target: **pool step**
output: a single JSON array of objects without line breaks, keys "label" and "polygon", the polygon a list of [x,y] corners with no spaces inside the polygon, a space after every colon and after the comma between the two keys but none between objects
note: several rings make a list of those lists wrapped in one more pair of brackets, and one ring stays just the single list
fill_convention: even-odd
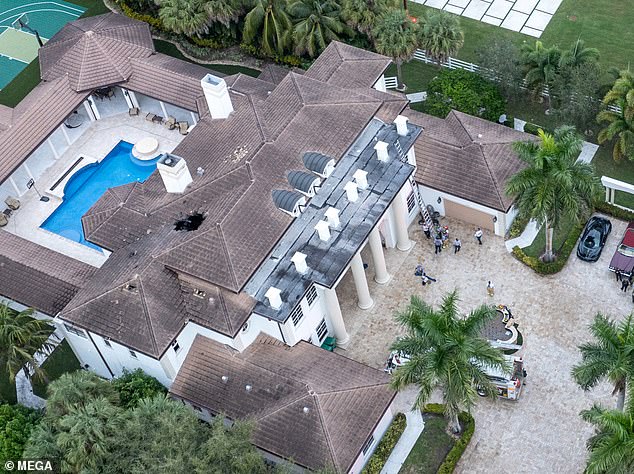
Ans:
[{"label": "pool step", "polygon": [[53,181],[53,185],[45,191],[45,194],[52,198],[63,199],[65,186],[74,174],[81,169],[89,165],[98,161],[97,159],[83,155],[81,155],[74,161],[72,165],[63,172]]}]

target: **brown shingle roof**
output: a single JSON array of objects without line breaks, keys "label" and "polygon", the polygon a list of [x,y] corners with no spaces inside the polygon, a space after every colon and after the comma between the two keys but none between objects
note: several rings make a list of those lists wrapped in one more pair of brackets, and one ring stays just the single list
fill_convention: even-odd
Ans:
[{"label": "brown shingle roof", "polygon": [[4,182],[11,174],[59,125],[86,97],[88,93],[79,93],[72,90],[69,85],[67,76],[52,81],[41,83],[31,91],[25,100],[14,109],[13,122],[10,127],[0,133],[0,183]]},{"label": "brown shingle roof", "polygon": [[[395,395],[389,387],[389,377],[377,370],[304,342],[290,348],[273,337],[261,335],[242,353],[202,336],[197,336],[170,390],[172,395],[208,409],[213,413],[223,413],[232,419],[252,418],[255,422],[254,442],[258,447],[311,469],[334,467],[337,472],[347,472],[359,454],[363,445],[389,406]],[[252,391],[245,391],[246,385],[252,385]],[[226,383],[222,381],[222,376],[229,377]]]},{"label": "brown shingle roof", "polygon": [[0,230],[0,295],[53,316],[57,314],[64,307],[95,272],[96,268],[53,251],[3,230]]},{"label": "brown shingle roof", "polygon": [[283,80],[290,71],[290,69],[274,64],[267,64],[262,70],[258,77],[258,79],[277,85]]},{"label": "brown shingle roof", "polygon": [[411,122],[424,128],[415,145],[417,164],[416,181],[424,185],[506,213],[512,204],[512,199],[505,194],[506,181],[513,175],[526,166],[512,149],[512,143],[535,139],[532,135],[526,134],[492,122],[452,110],[444,120],[408,109],[406,113]]},{"label": "brown shingle roof", "polygon": [[82,91],[126,81],[133,71],[129,59],[146,57],[155,52],[148,24],[114,13],[103,15],[85,18],[68,23],[39,50],[39,57],[42,79],[51,80],[68,75],[70,86],[76,91]]},{"label": "brown shingle roof", "polygon": [[0,104],[0,133],[10,127],[13,119],[13,109],[4,105]]}]

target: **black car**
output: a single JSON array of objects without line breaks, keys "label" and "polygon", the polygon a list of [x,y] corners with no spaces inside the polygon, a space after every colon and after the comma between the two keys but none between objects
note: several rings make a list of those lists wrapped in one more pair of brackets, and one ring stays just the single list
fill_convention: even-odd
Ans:
[{"label": "black car", "polygon": [[598,260],[605,244],[607,238],[611,231],[612,227],[611,222],[603,217],[593,216],[587,223],[582,234],[577,250],[577,256],[583,260],[593,262]]}]

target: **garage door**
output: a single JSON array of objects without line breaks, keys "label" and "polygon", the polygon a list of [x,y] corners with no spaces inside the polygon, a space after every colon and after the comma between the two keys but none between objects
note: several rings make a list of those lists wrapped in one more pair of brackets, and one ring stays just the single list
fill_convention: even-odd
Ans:
[{"label": "garage door", "polygon": [[445,199],[444,203],[445,215],[449,217],[455,218],[482,228],[487,230],[494,231],[493,215],[488,214]]}]

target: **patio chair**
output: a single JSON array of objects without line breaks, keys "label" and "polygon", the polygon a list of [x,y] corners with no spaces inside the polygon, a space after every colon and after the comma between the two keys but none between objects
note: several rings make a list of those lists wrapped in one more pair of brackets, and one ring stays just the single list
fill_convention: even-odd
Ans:
[{"label": "patio chair", "polygon": [[21,203],[18,199],[11,196],[10,196],[5,199],[5,203],[8,207],[8,208],[12,210],[16,210],[19,209]]},{"label": "patio chair", "polygon": [[172,130],[176,128],[176,122],[177,124],[175,117],[171,116],[167,116],[169,117],[165,120],[164,125],[167,129]]},{"label": "patio chair", "polygon": [[152,117],[152,122],[155,123],[162,124],[164,119],[163,118],[162,116],[154,115],[153,119]]},{"label": "patio chair", "polygon": [[333,352],[336,347],[336,338],[332,337],[327,337],[324,341],[321,346],[321,348],[331,352]]},{"label": "patio chair", "polygon": [[139,107],[132,107],[130,108],[129,109],[129,116],[137,116],[139,115],[140,111]]},{"label": "patio chair", "polygon": [[146,120],[152,122],[154,122],[155,118],[157,117],[156,114],[149,112],[146,116]]},{"label": "patio chair", "polygon": [[0,227],[3,227],[7,225],[8,223],[8,218],[4,213],[0,213]]},{"label": "patio chair", "polygon": [[178,122],[177,125],[179,132],[182,135],[187,135],[188,133],[189,125],[187,121],[180,121],[182,122]]}]

